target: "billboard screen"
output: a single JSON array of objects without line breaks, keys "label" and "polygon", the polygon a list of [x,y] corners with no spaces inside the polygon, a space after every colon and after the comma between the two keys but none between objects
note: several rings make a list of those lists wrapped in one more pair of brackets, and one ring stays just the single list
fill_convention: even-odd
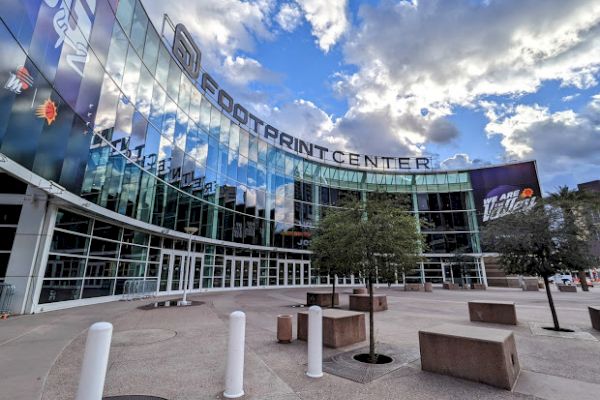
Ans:
[{"label": "billboard screen", "polygon": [[470,171],[471,181],[473,189],[474,199],[480,226],[484,225],[489,221],[494,220],[521,210],[533,207],[542,197],[534,161],[517,164],[487,168]]}]

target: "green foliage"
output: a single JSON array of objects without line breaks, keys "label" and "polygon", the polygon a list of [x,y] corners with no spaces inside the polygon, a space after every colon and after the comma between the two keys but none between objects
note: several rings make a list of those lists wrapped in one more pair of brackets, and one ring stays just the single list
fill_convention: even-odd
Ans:
[{"label": "green foliage", "polygon": [[352,273],[357,262],[357,257],[356,250],[353,246],[352,235],[355,228],[352,222],[356,220],[355,210],[351,208],[336,208],[334,209],[328,209],[313,233],[311,240],[310,249],[313,253],[311,257],[312,259],[312,267],[321,275],[328,275],[332,277],[336,275],[344,276]]},{"label": "green foliage", "polygon": [[488,223],[482,231],[482,240],[500,254],[500,263],[505,272],[512,274],[536,275],[543,277],[548,277],[562,270],[579,270],[588,266],[590,255],[587,245],[582,241],[572,223],[568,221],[562,209],[542,204],[538,204],[534,209],[505,216]]},{"label": "green foliage", "polygon": [[357,225],[357,236],[354,244],[361,249],[361,268],[367,276],[377,275],[385,281],[395,281],[395,272],[401,273],[414,270],[421,259],[420,254],[425,247],[424,238],[419,232],[417,219],[402,205],[397,205],[387,199],[373,199],[368,201],[363,210],[363,217]]},{"label": "green foliage", "polygon": [[557,249],[552,230],[553,222],[556,218],[556,213],[539,205],[528,211],[507,215],[501,218],[488,222],[482,232],[482,240],[500,254],[500,264],[506,273],[545,276],[553,275],[559,269],[558,260],[556,256]]},{"label": "green foliage", "polygon": [[319,271],[335,271],[337,275],[360,274],[367,277],[378,275],[384,281],[395,280],[395,272],[401,273],[415,269],[421,259],[419,255],[425,247],[423,236],[419,233],[417,220],[409,211],[405,204],[400,204],[382,196],[374,196],[365,203],[358,201],[345,201],[341,208],[329,210],[320,222],[313,236],[310,247],[313,252],[313,263]]},{"label": "green foliage", "polygon": [[593,225],[593,213],[600,213],[600,194],[595,192],[589,192],[570,190],[567,186],[559,187],[557,192],[550,194],[548,201],[552,207],[559,209],[562,217],[561,228],[563,232],[560,245],[562,258],[560,262],[564,269],[573,270],[582,270],[590,268],[596,265],[599,261],[591,254],[589,240],[593,237],[594,231],[599,228]]},{"label": "green foliage", "polygon": [[548,277],[562,270],[580,270],[589,266],[593,262],[589,247],[586,242],[588,230],[583,216],[587,205],[598,206],[593,203],[584,203],[581,197],[565,188],[561,188],[558,193],[551,195],[548,204],[539,204],[531,210],[523,211],[488,222],[482,233],[482,240],[500,254],[500,264],[504,271],[510,274],[537,275],[543,277],[555,330],[559,330],[560,326],[549,286]]},{"label": "green foliage", "polygon": [[420,254],[425,248],[423,235],[419,232],[417,219],[406,206],[393,198],[382,193],[370,193],[368,201],[364,202],[355,200],[345,201],[339,209],[328,210],[320,222],[311,242],[311,249],[313,253],[313,263],[321,272],[326,271],[342,275],[350,274],[361,275],[367,278],[370,293],[369,330],[369,361],[376,363],[373,299],[373,284],[376,277],[388,282],[395,281],[396,270],[399,273],[414,270],[421,259]]}]

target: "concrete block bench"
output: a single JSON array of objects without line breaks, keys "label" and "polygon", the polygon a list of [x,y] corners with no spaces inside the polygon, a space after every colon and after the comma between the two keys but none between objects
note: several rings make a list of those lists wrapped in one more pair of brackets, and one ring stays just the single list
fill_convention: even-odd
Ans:
[{"label": "concrete block bench", "polygon": [[414,283],[408,283],[404,285],[404,291],[424,291],[424,287],[422,284]]},{"label": "concrete block bench", "polygon": [[368,294],[368,289],[364,287],[360,288],[354,288],[353,290],[353,294]]},{"label": "concrete block bench", "polygon": [[[321,307],[332,307],[331,302],[332,292],[307,292],[307,299],[306,301],[308,306],[317,305]],[[339,305],[339,293],[336,292],[334,296],[334,305]]]},{"label": "concrete block bench", "polygon": [[[370,308],[370,302],[368,294],[354,294],[349,296],[349,309],[354,311],[358,311],[369,312]],[[387,299],[386,295],[380,294],[373,294],[373,307],[375,312],[380,311],[384,311],[388,309],[387,303]]]},{"label": "concrete block bench", "polygon": [[[366,340],[366,335],[365,314],[361,312],[357,312],[334,309],[323,309],[323,345],[334,348],[342,347],[361,342]],[[308,311],[298,312],[297,339],[305,341],[308,339]]]},{"label": "concrete block bench", "polygon": [[600,306],[589,306],[588,308],[591,320],[592,327],[596,330],[600,330]]},{"label": "concrete block bench", "polygon": [[460,285],[456,283],[446,282],[444,282],[443,285],[443,289],[452,290],[460,290]]},{"label": "concrete block bench", "polygon": [[519,374],[520,369],[514,337],[511,331],[505,330],[448,324],[442,325],[419,331],[419,340],[422,370],[451,376],[483,383],[508,390],[512,389]]},{"label": "concrete block bench", "polygon": [[558,288],[560,292],[577,292],[577,287],[574,285],[570,285],[558,284]]},{"label": "concrete block bench", "polygon": [[486,290],[487,288],[487,286],[485,284],[481,283],[471,283],[471,289],[474,290]]},{"label": "concrete block bench", "polygon": [[523,285],[522,287],[523,291],[539,291],[540,287],[537,279],[533,279],[529,278],[530,279],[524,279],[523,281]]},{"label": "concrete block bench", "polygon": [[424,291],[427,292],[432,292],[433,290],[433,284],[430,282],[425,282],[424,285]]},{"label": "concrete block bench", "polygon": [[489,301],[469,301],[468,305],[470,320],[474,322],[486,322],[513,325],[517,325],[517,320],[515,306],[515,302]]},{"label": "concrete block bench", "polygon": [[543,282],[539,281],[538,282],[538,288],[541,289],[545,289],[545,284]]}]

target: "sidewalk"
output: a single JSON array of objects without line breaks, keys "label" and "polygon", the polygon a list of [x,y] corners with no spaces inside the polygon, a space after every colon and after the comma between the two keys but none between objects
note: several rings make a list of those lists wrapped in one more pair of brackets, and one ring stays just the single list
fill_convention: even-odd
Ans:
[{"label": "sidewalk", "polygon": [[[485,292],[436,290],[432,293],[410,292],[381,288],[379,292],[388,294],[389,311],[376,314],[377,342],[418,347],[418,329],[447,322],[469,325],[466,302],[472,299],[511,300],[516,302],[520,324],[515,327],[486,324],[475,325],[514,330],[522,372],[513,393],[484,385],[420,371],[418,361],[367,384],[360,384],[327,374],[321,379],[306,378],[306,343],[297,341],[285,346],[276,342],[276,314],[297,312],[290,305],[304,302],[306,289],[255,290],[195,295],[191,298],[206,304],[187,308],[142,310],[136,308],[150,301],[114,302],[30,316],[14,317],[0,323],[0,399],[49,400],[72,399],[76,390],[87,326],[103,319],[114,324],[114,333],[104,395],[152,395],[170,399],[208,399],[223,398],[228,313],[238,309],[247,312],[245,379],[246,399],[422,399],[534,399],[595,399],[600,397],[600,342],[584,341],[532,335],[528,323],[551,321],[543,292],[523,292],[513,289],[491,289]],[[600,340],[600,332],[592,332],[586,305],[600,304],[600,290],[587,293],[555,293],[559,317],[563,325],[578,325]],[[348,350],[324,348],[324,357]],[[347,296],[341,295],[342,308],[347,304]]]}]

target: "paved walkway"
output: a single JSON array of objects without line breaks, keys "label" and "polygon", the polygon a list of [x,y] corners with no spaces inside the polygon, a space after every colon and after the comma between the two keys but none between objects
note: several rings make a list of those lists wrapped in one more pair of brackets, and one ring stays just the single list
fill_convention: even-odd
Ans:
[{"label": "paved walkway", "polygon": [[[114,324],[114,333],[104,395],[147,394],[174,400],[223,398],[228,313],[240,309],[247,313],[245,380],[246,399],[423,399],[600,399],[600,342],[531,335],[530,322],[549,323],[551,319],[544,292],[524,292],[514,289],[491,289],[485,292],[436,290],[432,293],[410,292],[383,288],[378,291],[388,295],[389,311],[376,314],[376,336],[379,343],[418,347],[418,330],[445,322],[469,325],[466,301],[475,299],[516,301],[519,325],[514,327],[485,324],[476,325],[514,330],[518,354],[523,371],[513,392],[503,391],[481,384],[420,371],[418,361],[367,384],[360,384],[327,374],[321,379],[306,378],[306,343],[297,341],[285,346],[276,342],[276,314],[297,312],[291,305],[304,302],[307,289],[256,290],[195,295],[191,298],[206,304],[187,308],[143,310],[136,308],[150,301],[114,302],[29,316],[18,316],[0,322],[0,400],[49,400],[73,399],[76,390],[87,326],[102,319]],[[589,293],[554,293],[562,325],[576,326],[600,339],[600,333],[591,329],[586,305],[600,304],[600,289],[595,288]],[[324,349],[324,358],[353,347],[341,349]],[[342,308],[347,306],[347,296],[341,295]]]}]

